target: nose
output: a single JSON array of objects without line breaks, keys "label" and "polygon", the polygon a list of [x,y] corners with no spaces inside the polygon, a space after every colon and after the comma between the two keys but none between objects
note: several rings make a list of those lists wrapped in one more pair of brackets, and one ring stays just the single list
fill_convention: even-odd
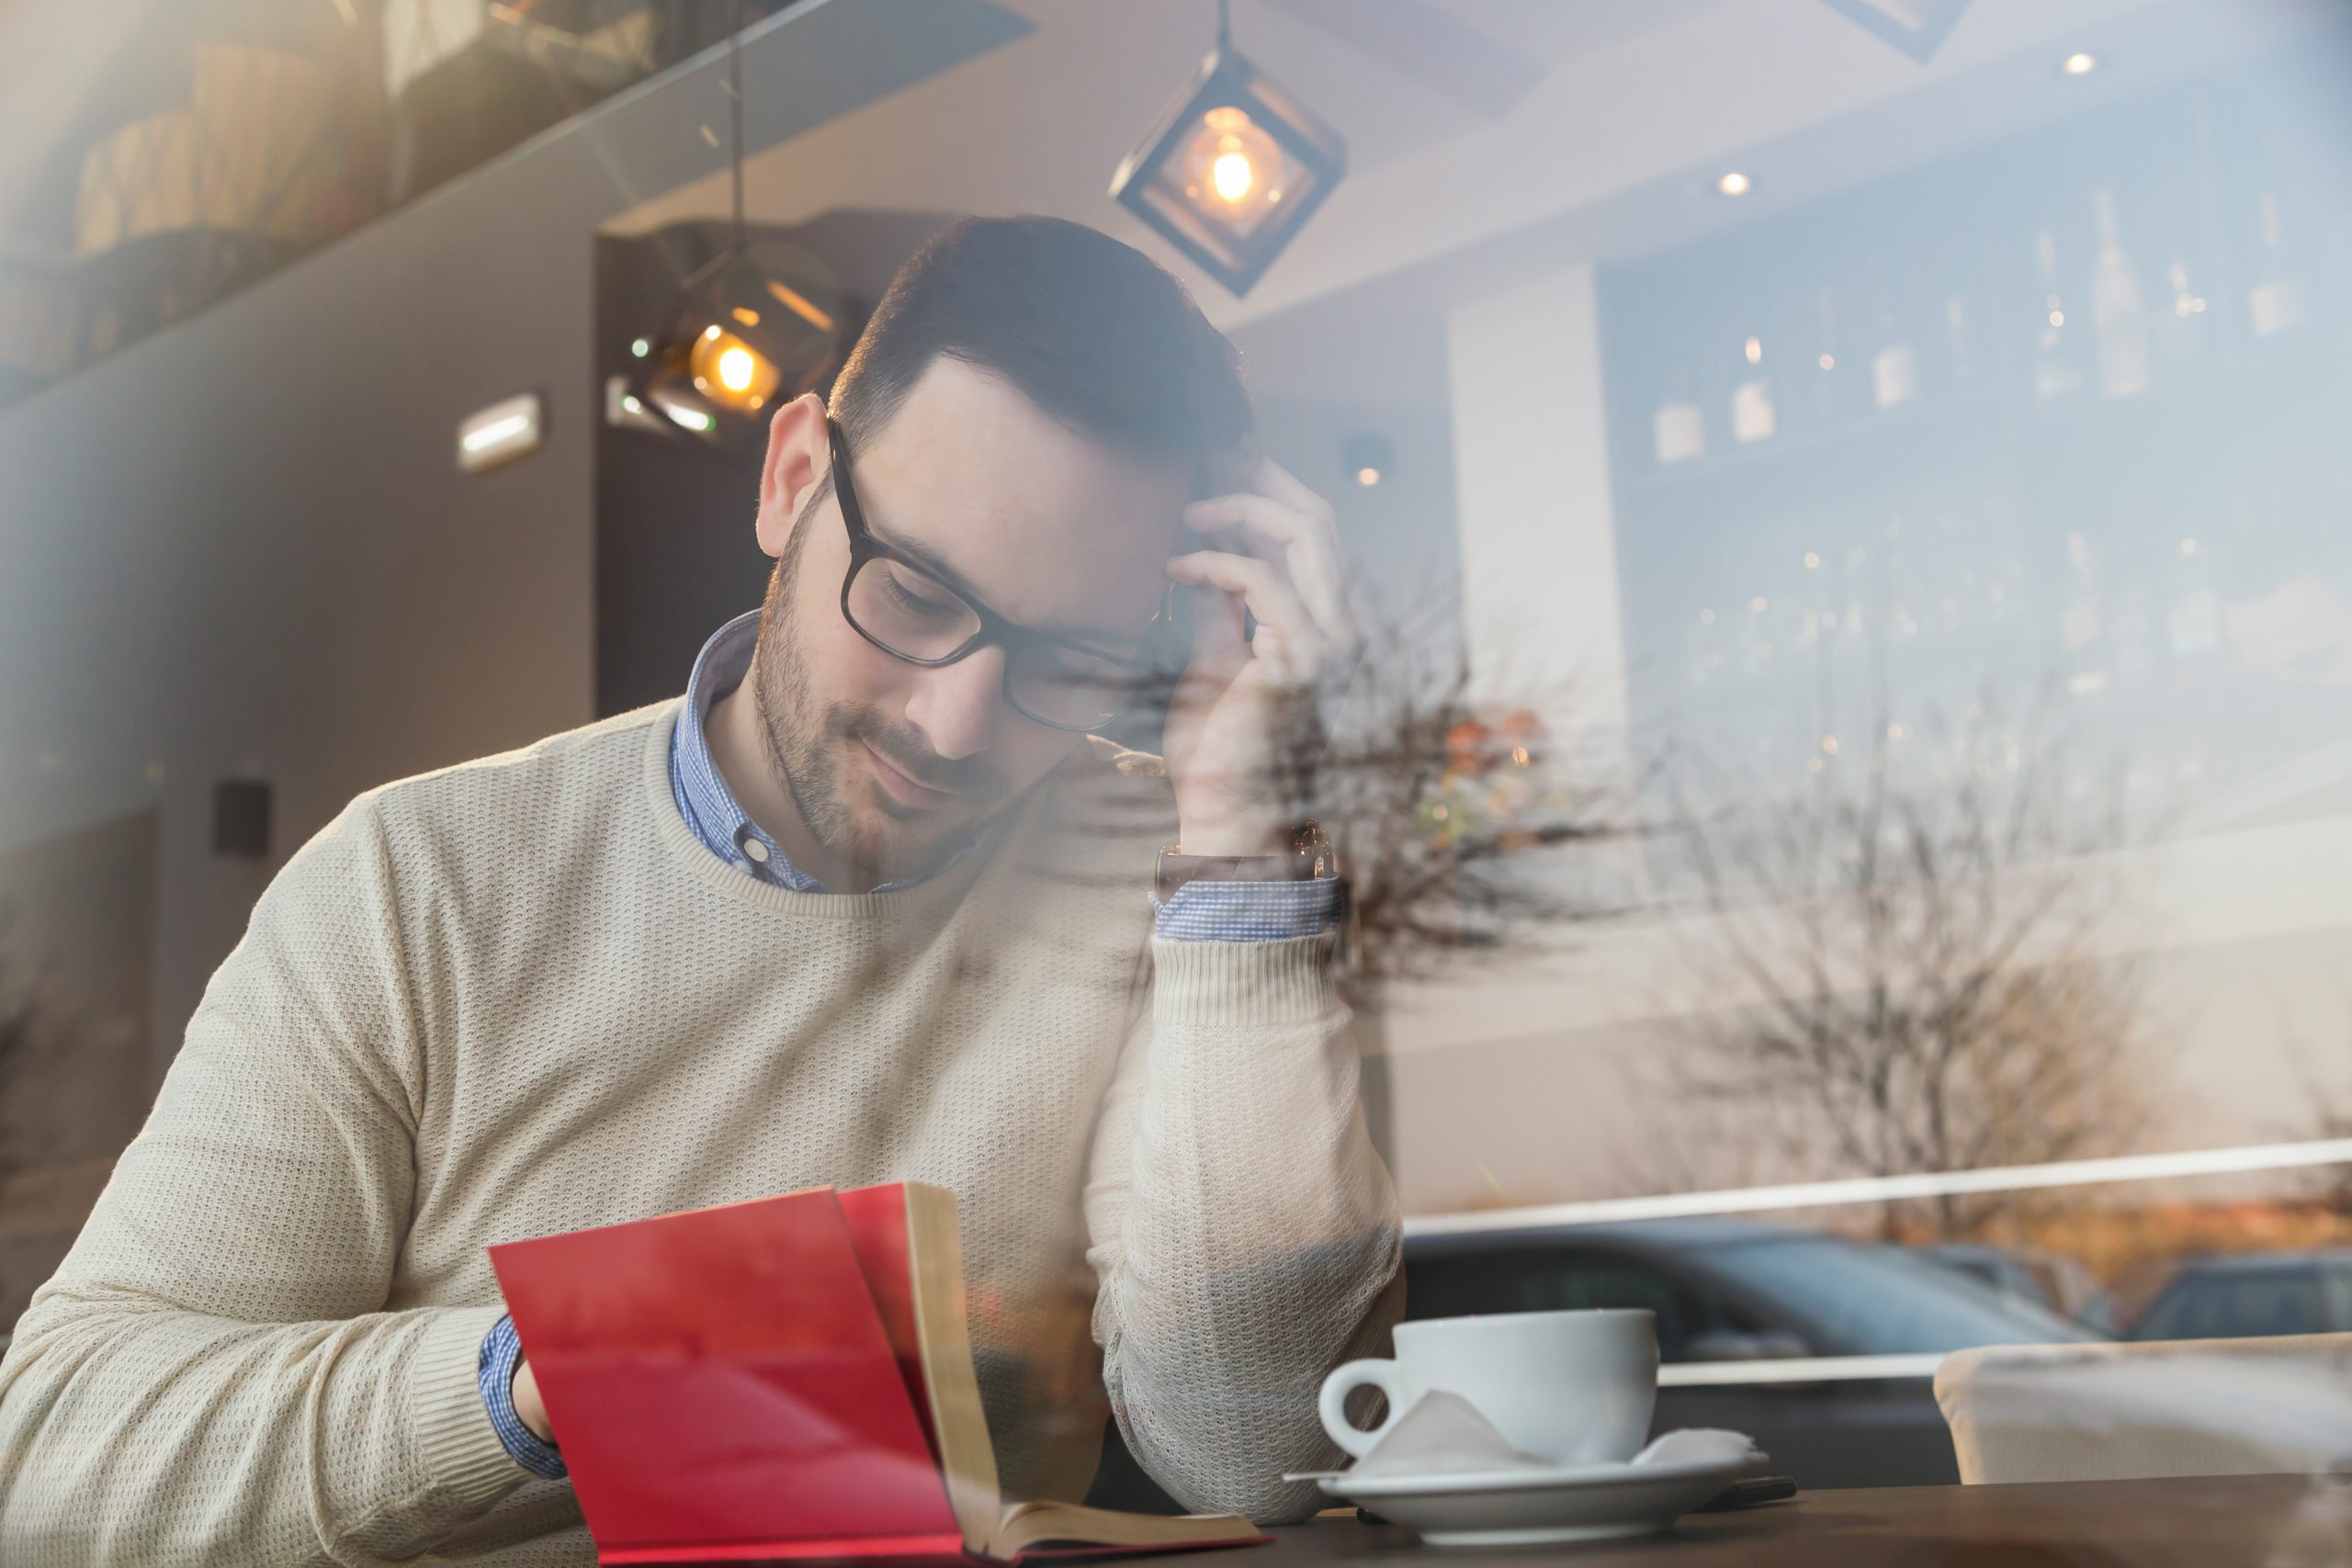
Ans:
[{"label": "nose", "polygon": [[919,671],[906,712],[939,757],[952,761],[982,752],[993,745],[1003,714],[1002,687],[1007,653],[1000,647],[987,647],[953,664]]}]

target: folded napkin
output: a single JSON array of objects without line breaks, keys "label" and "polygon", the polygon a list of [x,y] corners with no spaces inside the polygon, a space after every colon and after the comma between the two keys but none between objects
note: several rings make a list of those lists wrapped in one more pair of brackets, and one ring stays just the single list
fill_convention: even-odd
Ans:
[{"label": "folded napkin", "polygon": [[[1567,1467],[1520,1452],[1467,1399],[1450,1392],[1430,1391],[1390,1426],[1368,1454],[1349,1472],[1294,1472],[1284,1480],[1323,1479],[1344,1473],[1354,1479],[1419,1478],[1476,1473],[1553,1472]],[[1722,1429],[1686,1429],[1664,1434],[1624,1463],[1636,1466],[1734,1462],[1760,1456],[1747,1435]]]},{"label": "folded napkin", "polygon": [[1350,1472],[1362,1479],[1540,1470],[1550,1468],[1545,1462],[1519,1451],[1468,1400],[1451,1392],[1430,1391],[1385,1430],[1379,1442]]}]

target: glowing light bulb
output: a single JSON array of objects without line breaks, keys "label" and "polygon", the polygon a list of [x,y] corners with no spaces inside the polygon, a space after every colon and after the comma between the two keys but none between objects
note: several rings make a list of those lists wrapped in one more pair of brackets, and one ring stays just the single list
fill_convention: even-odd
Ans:
[{"label": "glowing light bulb", "polygon": [[2097,68],[2098,62],[2095,56],[2086,52],[2076,52],[2068,56],[2063,63],[2063,71],[2069,76],[2080,76],[2087,74]]},{"label": "glowing light bulb", "polygon": [[1255,224],[1281,197],[1285,165],[1282,147],[1238,106],[1224,105],[1206,110],[1184,156],[1184,191],[1188,199],[1219,224]]},{"label": "glowing light bulb", "polygon": [[1744,173],[1736,171],[1724,173],[1718,180],[1717,188],[1724,196],[1737,197],[1747,194],[1752,187],[1752,178]]},{"label": "glowing light bulb", "polygon": [[707,333],[695,338],[687,364],[695,388],[737,414],[758,411],[775,397],[783,382],[780,367],[749,343],[721,329],[715,337]]},{"label": "glowing light bulb", "polygon": [[1227,202],[1238,202],[1247,195],[1254,182],[1254,171],[1247,154],[1237,148],[1218,153],[1212,164],[1212,183],[1218,197]]}]

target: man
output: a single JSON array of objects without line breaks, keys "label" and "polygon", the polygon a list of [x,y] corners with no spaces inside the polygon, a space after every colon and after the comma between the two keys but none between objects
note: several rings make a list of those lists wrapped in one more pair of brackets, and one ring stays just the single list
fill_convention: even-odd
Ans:
[{"label": "man", "polygon": [[[208,990],[154,1109],[60,1272],[33,1299],[0,1372],[0,1560],[9,1564],[374,1562],[433,1552],[525,1562],[592,1561],[560,1455],[485,1260],[487,1245],[807,1187],[920,1178],[959,1192],[976,1350],[1009,1492],[1074,1497],[1089,1483],[1107,1404],[1141,1462],[1186,1506],[1296,1517],[1312,1495],[1277,1478],[1326,1457],[1313,1394],[1330,1365],[1381,1341],[1398,1306],[1395,1198],[1363,1131],[1355,1059],[1329,971],[1337,893],[1328,859],[1263,787],[1302,703],[1354,653],[1329,510],[1272,464],[1236,457],[1251,423],[1233,354],[1168,275],[1126,247],[1071,224],[1032,219],[960,223],[929,245],[893,283],[826,407],[805,397],[774,415],[761,476],[757,537],[777,562],[763,608],[714,636],[677,701],[363,795],[287,864]],[[1179,599],[1190,599],[1191,643],[1165,734],[1165,778],[1086,738],[1134,694]]]}]

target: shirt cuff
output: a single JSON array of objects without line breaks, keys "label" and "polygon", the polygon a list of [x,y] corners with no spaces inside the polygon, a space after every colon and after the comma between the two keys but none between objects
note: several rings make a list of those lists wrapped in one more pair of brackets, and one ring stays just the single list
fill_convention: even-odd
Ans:
[{"label": "shirt cuff", "polygon": [[495,1431],[510,1457],[533,1474],[549,1480],[566,1479],[569,1471],[557,1447],[537,1438],[519,1418],[513,1401],[512,1382],[521,1354],[520,1339],[510,1316],[502,1315],[482,1340],[479,1360],[479,1382],[481,1396]]},{"label": "shirt cuff", "polygon": [[1156,936],[1191,942],[1270,942],[1317,935],[1331,931],[1338,923],[1341,889],[1340,878],[1325,876],[1304,881],[1256,882],[1196,880],[1184,883],[1164,903],[1154,897]]}]

